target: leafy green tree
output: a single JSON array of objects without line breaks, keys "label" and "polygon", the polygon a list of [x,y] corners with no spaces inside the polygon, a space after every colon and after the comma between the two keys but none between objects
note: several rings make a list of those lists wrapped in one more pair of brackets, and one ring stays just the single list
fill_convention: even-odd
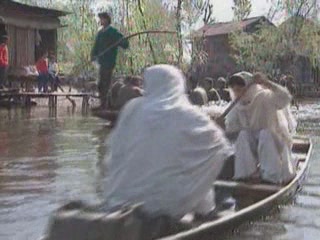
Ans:
[{"label": "leafy green tree", "polygon": [[103,8],[96,8],[97,1],[93,0],[20,0],[20,2],[33,5],[61,9],[72,13],[61,19],[62,25],[66,26],[58,30],[58,56],[60,63],[63,63],[65,72],[80,75],[95,72],[95,66],[90,63],[90,51],[96,34],[99,28],[99,24],[96,16],[98,11],[107,10],[112,13],[113,23],[124,35],[128,35],[137,32],[148,30],[167,30],[176,31],[178,34],[144,34],[130,39],[130,49],[125,51],[119,51],[118,62],[116,66],[116,73],[121,74],[137,74],[146,66],[156,63],[173,63],[181,66],[185,66],[183,54],[188,40],[184,37],[189,35],[192,28],[201,20],[205,23],[209,23],[213,21],[212,12],[212,5],[210,0],[179,0],[175,1],[163,0],[114,0],[112,4],[103,6]]},{"label": "leafy green tree", "polygon": [[[301,0],[284,0],[280,1],[274,1],[273,9],[276,9],[276,13],[285,13],[287,17],[284,22],[277,27],[266,24],[262,24],[259,31],[254,33],[238,32],[232,34],[231,43],[234,50],[234,57],[241,68],[253,71],[264,71],[273,76],[277,75],[279,70],[288,69],[294,69],[296,63],[301,57],[305,58],[315,67],[317,67],[320,54],[319,48],[320,38],[320,28],[317,22],[312,19],[314,8],[317,6],[311,3],[315,1]],[[274,10],[272,16],[276,15]]]}]

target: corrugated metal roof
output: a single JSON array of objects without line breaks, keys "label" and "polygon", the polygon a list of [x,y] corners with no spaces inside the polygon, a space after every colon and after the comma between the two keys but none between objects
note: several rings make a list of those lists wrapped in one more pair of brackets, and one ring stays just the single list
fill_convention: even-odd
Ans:
[{"label": "corrugated metal roof", "polygon": [[1,22],[3,22],[7,25],[11,25],[23,28],[42,29],[56,29],[61,27],[59,17],[67,15],[68,13],[62,11],[44,8],[31,6],[19,3],[9,0],[0,0],[0,14]]},{"label": "corrugated metal roof", "polygon": [[261,20],[270,22],[263,16],[258,16],[260,17],[255,17],[246,19],[240,22],[233,21],[231,22],[223,22],[206,25],[201,28],[195,32],[195,35],[208,36],[212,36],[223,35],[231,33],[239,29],[244,29],[244,28],[249,26],[254,23],[256,23]]},{"label": "corrugated metal roof", "polygon": [[0,7],[3,8],[8,8],[11,10],[20,11],[24,13],[25,14],[39,15],[43,15],[51,17],[58,17],[65,16],[70,13],[67,12],[53,9],[52,9],[40,7],[32,6],[20,3],[10,0],[0,0]]}]

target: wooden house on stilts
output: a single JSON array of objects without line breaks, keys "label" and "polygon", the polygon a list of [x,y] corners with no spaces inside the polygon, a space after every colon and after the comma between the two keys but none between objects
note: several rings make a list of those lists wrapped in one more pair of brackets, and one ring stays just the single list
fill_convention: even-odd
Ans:
[{"label": "wooden house on stilts", "polygon": [[56,52],[57,48],[57,29],[61,27],[61,24],[59,18],[68,14],[68,13],[61,11],[39,7],[36,7],[23,4],[10,0],[0,0],[0,34],[7,34],[9,37],[9,41],[10,71],[8,72],[14,72],[15,69],[30,65],[33,65],[41,53],[40,52],[45,49],[46,50]]}]

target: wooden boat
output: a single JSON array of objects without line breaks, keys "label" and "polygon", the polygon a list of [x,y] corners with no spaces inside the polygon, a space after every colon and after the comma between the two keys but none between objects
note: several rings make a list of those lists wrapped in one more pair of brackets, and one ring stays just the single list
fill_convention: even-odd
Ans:
[{"label": "wooden boat", "polygon": [[92,115],[108,121],[112,124],[116,121],[119,114],[119,112],[118,110],[104,109],[106,110],[92,109]]},{"label": "wooden boat", "polygon": [[297,170],[297,174],[295,178],[285,186],[280,186],[264,184],[250,184],[228,181],[218,181],[215,183],[215,187],[230,188],[236,194],[240,192],[246,197],[250,196],[259,195],[263,196],[262,198],[252,204],[249,205],[231,213],[222,211],[219,215],[218,219],[213,221],[202,224],[195,228],[186,231],[162,238],[161,240],[193,239],[207,239],[212,239],[212,235],[222,231],[223,230],[234,227],[253,218],[267,213],[275,207],[281,204],[288,202],[297,192],[302,187],[302,183],[306,176],[310,160],[310,157],[312,149],[312,144],[310,140],[306,138],[299,138],[295,140],[293,148],[293,155],[297,162],[296,166]]},{"label": "wooden boat", "polygon": [[266,184],[252,184],[240,182],[221,180],[215,182],[214,184],[217,194],[224,192],[232,195],[235,200],[235,205],[231,206],[221,207],[214,218],[210,220],[176,221],[165,217],[151,218],[141,213],[139,205],[120,208],[107,214],[98,207],[89,207],[77,202],[71,203],[63,207],[56,212],[50,221],[48,234],[45,240],[65,240],[69,239],[78,240],[112,239],[141,240],[154,239],[161,240],[212,239],[216,236],[221,236],[222,231],[234,228],[238,225],[251,219],[269,213],[274,208],[280,204],[284,204],[294,196],[301,187],[303,181],[306,176],[309,164],[312,147],[311,141],[307,138],[300,137],[295,139],[292,151],[296,164],[297,174],[295,178],[287,184],[282,186]]}]

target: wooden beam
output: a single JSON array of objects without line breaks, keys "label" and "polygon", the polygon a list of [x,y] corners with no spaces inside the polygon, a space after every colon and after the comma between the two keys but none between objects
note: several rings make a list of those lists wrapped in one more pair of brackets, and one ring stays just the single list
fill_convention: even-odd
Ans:
[{"label": "wooden beam", "polygon": [[281,188],[282,187],[278,185],[260,184],[253,184],[241,182],[233,181],[223,181],[219,180],[214,182],[214,186],[218,187],[231,188],[231,189],[244,190],[260,192],[262,191],[264,192],[273,193],[279,191]]}]

